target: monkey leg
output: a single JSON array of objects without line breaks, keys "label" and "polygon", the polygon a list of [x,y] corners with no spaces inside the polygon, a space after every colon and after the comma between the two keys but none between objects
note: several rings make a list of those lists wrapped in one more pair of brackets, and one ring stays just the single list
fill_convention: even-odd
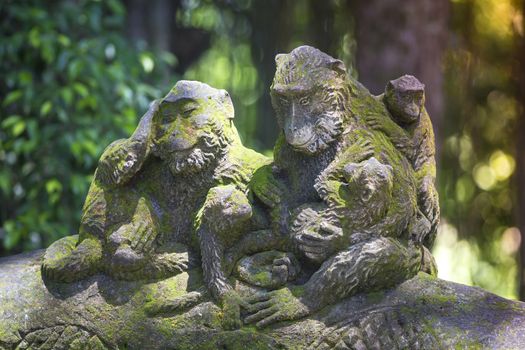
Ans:
[{"label": "monkey leg", "polygon": [[186,271],[197,266],[195,257],[191,257],[188,251],[184,252],[168,252],[154,253],[145,257],[139,268],[135,269],[114,269],[112,265],[108,264],[109,268],[106,272],[115,279],[131,281],[142,280],[155,280],[170,277]]},{"label": "monkey leg", "polygon": [[42,276],[56,282],[71,282],[80,280],[93,274],[100,270],[102,257],[102,247],[100,242],[97,238],[90,237],[83,239],[78,245],[78,234],[60,239],[47,248],[42,265]]},{"label": "monkey leg", "polygon": [[310,279],[304,286],[304,302],[314,311],[362,291],[380,290],[394,286],[416,275],[420,268],[421,262],[421,248],[410,244],[404,245],[394,238],[388,237],[379,237],[355,244],[324,262],[318,271],[314,273]]}]

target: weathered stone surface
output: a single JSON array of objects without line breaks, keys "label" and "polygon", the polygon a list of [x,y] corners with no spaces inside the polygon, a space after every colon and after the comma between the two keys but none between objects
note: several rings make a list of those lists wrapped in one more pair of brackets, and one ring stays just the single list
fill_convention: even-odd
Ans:
[{"label": "weathered stone surface", "polygon": [[199,269],[164,280],[152,283],[118,281],[103,275],[96,275],[82,281],[69,284],[51,283],[45,285],[39,275],[43,251],[0,259],[0,349],[254,349],[439,349],[462,348],[489,349],[522,349],[525,342],[525,304],[504,299],[477,288],[469,287],[433,278],[423,273],[389,291],[357,295],[330,306],[307,318],[293,322],[278,323],[271,327],[258,330],[251,326],[232,331],[224,331],[221,327],[221,310],[209,299],[181,311],[154,317],[147,317],[145,306],[151,299],[174,298],[201,287],[203,283]]}]

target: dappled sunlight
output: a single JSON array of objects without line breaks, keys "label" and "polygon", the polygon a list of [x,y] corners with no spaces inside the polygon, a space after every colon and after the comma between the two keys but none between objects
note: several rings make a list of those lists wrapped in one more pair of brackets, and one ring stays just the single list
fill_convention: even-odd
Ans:
[{"label": "dappled sunlight", "polygon": [[472,240],[463,239],[459,238],[457,228],[445,221],[440,225],[438,234],[433,251],[438,267],[438,277],[446,280],[469,285],[480,286],[496,294],[512,299],[517,299],[517,285],[516,281],[517,265],[515,258],[521,239],[521,235],[518,229],[514,227],[506,228],[500,236],[491,244],[492,258],[499,263],[493,264],[484,260],[476,243]]}]

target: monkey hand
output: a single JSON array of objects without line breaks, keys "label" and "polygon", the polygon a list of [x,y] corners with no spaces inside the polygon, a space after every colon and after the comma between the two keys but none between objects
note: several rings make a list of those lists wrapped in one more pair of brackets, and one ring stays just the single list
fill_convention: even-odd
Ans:
[{"label": "monkey hand", "polygon": [[344,237],[342,229],[332,224],[322,221],[319,228],[319,233],[308,230],[303,232],[295,237],[296,243],[305,256],[315,262],[320,263],[324,261],[334,253],[341,245]]},{"label": "monkey hand", "polygon": [[119,144],[112,147],[111,145],[105,150],[98,164],[97,172],[104,175],[103,176],[107,185],[118,186],[122,185],[130,179],[138,169],[137,165],[139,163],[139,155],[136,148],[139,145],[131,139],[124,139]]},{"label": "monkey hand", "polygon": [[267,165],[260,168],[255,172],[250,183],[250,188],[256,197],[260,199],[263,203],[271,208],[276,207],[281,201],[281,199],[285,191],[284,185],[277,179],[273,173],[271,165]]},{"label": "monkey hand", "polygon": [[302,294],[300,286],[293,289],[285,288],[274,291],[256,294],[246,299],[248,315],[243,322],[249,324],[255,323],[258,328],[264,327],[276,322],[287,320],[295,320],[306,316],[310,314],[311,310],[303,300],[296,295]]},{"label": "monkey hand", "polygon": [[277,287],[285,285],[289,281],[294,280],[300,272],[300,266],[298,262],[293,255],[287,254],[286,256],[279,258],[273,259],[272,274],[272,285]]},{"label": "monkey hand", "polygon": [[242,325],[242,321],[240,315],[240,309],[241,305],[248,306],[241,298],[236,291],[232,290],[227,290],[222,296],[222,310],[223,312],[222,325],[225,330],[232,330],[239,329]]}]

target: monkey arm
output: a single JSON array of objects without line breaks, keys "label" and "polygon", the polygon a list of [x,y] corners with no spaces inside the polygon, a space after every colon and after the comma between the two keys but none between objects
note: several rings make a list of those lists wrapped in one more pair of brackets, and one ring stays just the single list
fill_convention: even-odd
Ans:
[{"label": "monkey arm", "polygon": [[249,187],[254,195],[267,206],[271,208],[277,207],[280,202],[283,195],[286,191],[286,189],[282,183],[278,180],[274,174],[273,166],[269,164],[261,167],[255,171],[249,184]]},{"label": "monkey arm", "polygon": [[214,299],[219,301],[226,292],[232,290],[225,273],[223,265],[224,247],[222,243],[216,235],[205,225],[198,228],[197,233],[200,245],[204,278],[205,283],[207,287]]},{"label": "monkey arm", "polygon": [[393,286],[413,277],[419,270],[421,262],[421,249],[409,243],[407,247],[395,239],[387,237],[380,237],[356,244],[341,252],[323,263],[318,271],[314,273],[310,279],[304,286],[304,294],[301,301],[308,306],[312,312],[361,291],[379,290]]},{"label": "monkey arm", "polygon": [[393,120],[391,118],[387,118],[383,115],[369,114],[364,118],[367,125],[372,129],[381,131],[389,138],[396,148],[400,150],[406,158],[412,162],[416,154],[415,146],[412,140],[404,129]]},{"label": "monkey arm", "polygon": [[142,116],[136,129],[129,139],[147,145],[147,154],[149,154],[151,148],[152,126],[152,121],[154,116],[157,112],[160,104],[160,100],[155,100],[151,103],[147,112]]},{"label": "monkey arm", "polygon": [[439,197],[434,182],[434,177],[430,176],[425,176],[420,182],[418,186],[418,204],[421,211],[423,213],[430,223],[430,230],[423,240],[423,244],[428,248],[432,248],[437,232],[437,227],[439,223],[440,216]]}]

